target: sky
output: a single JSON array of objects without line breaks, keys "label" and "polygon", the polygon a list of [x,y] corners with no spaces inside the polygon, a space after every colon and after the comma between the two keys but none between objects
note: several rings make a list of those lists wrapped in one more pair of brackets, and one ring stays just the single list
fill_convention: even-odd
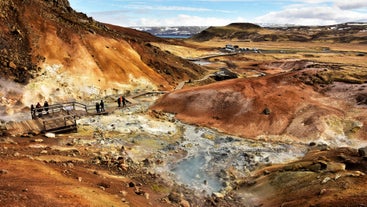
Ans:
[{"label": "sky", "polygon": [[236,22],[246,22],[258,24],[283,24],[306,25],[329,25],[341,23],[360,21],[367,22],[367,0],[194,0],[89,0],[69,0],[71,6],[74,10],[84,13],[98,21],[126,27],[151,26],[224,26]]}]

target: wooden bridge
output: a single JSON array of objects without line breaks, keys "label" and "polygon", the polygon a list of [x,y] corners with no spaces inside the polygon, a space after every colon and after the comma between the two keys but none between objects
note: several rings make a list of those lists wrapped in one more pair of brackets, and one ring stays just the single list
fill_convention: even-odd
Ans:
[{"label": "wooden bridge", "polygon": [[77,131],[77,127],[76,120],[82,116],[99,114],[98,115],[106,114],[109,112],[104,111],[97,113],[95,105],[88,105],[77,102],[68,102],[66,103],[59,103],[51,105],[47,107],[43,107],[37,108],[30,112],[32,120],[28,120],[20,122],[11,122],[7,124],[7,130],[12,134],[18,134],[33,133],[37,134],[37,132],[46,133],[48,132],[57,133],[75,131]]},{"label": "wooden bridge", "polygon": [[[60,103],[49,105],[48,107],[44,107],[36,108],[30,112],[32,120],[28,120],[20,122],[10,122],[6,124],[7,132],[14,135],[19,135],[32,133],[36,134],[40,132],[41,133],[46,133],[48,132],[57,133],[77,131],[77,125],[76,120],[83,116],[87,116],[106,115],[114,111],[119,108],[116,103],[111,104],[111,102],[105,103],[105,109],[101,111],[97,112],[96,108],[96,104],[89,105],[77,102],[68,102],[64,103]],[[139,103],[135,99],[143,96],[150,95],[154,95],[166,93],[159,91],[155,91],[151,92],[144,92],[131,96],[125,97],[130,106]],[[115,95],[112,97],[105,97],[104,99],[112,98],[120,95]]]},{"label": "wooden bridge", "polygon": [[[45,133],[48,132],[58,133],[59,132],[73,131],[77,131],[76,119],[84,115],[93,114],[97,113],[95,105],[87,105],[77,102],[66,102],[68,103],[57,104],[46,107],[42,107],[33,111],[34,118],[39,118],[43,120],[42,122],[43,128],[41,132]],[[99,112],[104,114],[107,112]]]}]

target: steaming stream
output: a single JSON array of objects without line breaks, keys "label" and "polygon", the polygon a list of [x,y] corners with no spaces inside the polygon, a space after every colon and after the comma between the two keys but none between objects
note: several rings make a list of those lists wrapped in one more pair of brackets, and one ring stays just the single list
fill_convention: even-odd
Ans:
[{"label": "steaming stream", "polygon": [[179,183],[200,191],[204,191],[209,194],[223,190],[227,187],[231,176],[242,177],[248,176],[250,172],[259,166],[274,163],[279,163],[288,162],[304,155],[306,151],[305,145],[296,145],[263,143],[258,141],[248,140],[227,135],[205,128],[201,128],[189,125],[184,125],[185,131],[181,143],[179,143],[176,149],[184,150],[188,153],[185,158],[174,163],[170,164],[169,168],[173,175],[173,178]]},{"label": "steaming stream", "polygon": [[[204,192],[210,194],[214,192],[219,192],[229,187],[234,178],[240,178],[248,176],[250,172],[259,166],[274,163],[281,163],[296,159],[302,156],[306,151],[306,145],[294,143],[284,144],[283,142],[271,143],[240,138],[221,133],[207,128],[198,127],[186,124],[170,119],[165,121],[154,119],[144,114],[144,108],[150,106],[142,104],[117,111],[109,116],[85,117],[78,121],[81,132],[84,127],[91,127],[105,134],[103,138],[92,139],[88,143],[100,147],[106,153],[112,154],[112,156],[119,156],[118,152],[122,145],[127,147],[129,156],[136,162],[141,162],[146,158],[150,159],[154,164],[156,160],[162,160],[163,164],[149,166],[149,171],[159,174],[168,181],[172,181],[186,186],[199,192]],[[109,131],[115,132],[109,135]]]}]

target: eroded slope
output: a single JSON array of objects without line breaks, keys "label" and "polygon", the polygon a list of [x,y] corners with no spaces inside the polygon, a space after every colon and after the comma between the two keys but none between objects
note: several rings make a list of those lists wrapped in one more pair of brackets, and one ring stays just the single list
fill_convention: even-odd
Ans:
[{"label": "eroded slope", "polygon": [[366,139],[366,119],[362,117],[365,112],[364,106],[358,107],[352,94],[361,93],[366,89],[362,86],[359,90],[348,91],[348,100],[344,97],[326,96],[324,92],[336,87],[338,82],[328,83],[319,76],[325,69],[315,68],[287,72],[255,78],[229,80],[195,88],[189,88],[167,94],[154,105],[152,109],[176,114],[178,118],[190,123],[216,128],[228,133],[250,138],[262,137],[260,135],[289,135],[305,141],[321,139],[331,140],[337,144],[336,138],[356,137]]},{"label": "eroded slope", "polygon": [[[162,40],[146,33],[136,31],[131,29],[118,27],[97,22],[83,14],[75,11],[70,7],[67,0],[53,1],[28,1],[13,0],[0,2],[0,27],[2,32],[0,36],[0,70],[3,88],[1,94],[4,98],[2,105],[9,115],[15,107],[28,106],[32,103],[39,101],[42,103],[46,100],[52,103],[65,100],[77,100],[82,101],[90,99],[96,95],[101,96],[125,93],[136,90],[170,90],[180,80],[199,77],[205,72],[201,68],[151,45],[149,42]],[[14,87],[7,86],[14,82],[21,84]]]}]

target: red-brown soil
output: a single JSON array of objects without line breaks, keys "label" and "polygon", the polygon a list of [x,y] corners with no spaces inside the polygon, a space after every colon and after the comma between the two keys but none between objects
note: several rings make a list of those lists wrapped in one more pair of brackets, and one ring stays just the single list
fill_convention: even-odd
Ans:
[{"label": "red-brown soil", "polygon": [[[12,0],[0,2],[0,28],[2,32],[0,39],[1,46],[0,51],[1,69],[1,77],[21,83],[27,83],[31,79],[43,72],[45,66],[56,64],[63,66],[62,71],[67,72],[76,77],[83,76],[82,83],[94,84],[103,89],[117,87],[121,84],[131,84],[136,79],[143,78],[149,80],[154,85],[163,89],[168,89],[183,79],[200,77],[204,71],[198,66],[153,47],[149,42],[158,42],[165,41],[149,34],[127,28],[123,28],[98,22],[82,13],[74,11],[70,6],[67,0],[51,1],[29,1]],[[155,58],[160,55],[163,58]]]},{"label": "red-brown soil", "polygon": [[366,172],[366,159],[358,153],[357,149],[343,148],[334,149],[330,150],[325,147],[315,146],[308,152],[304,158],[298,161],[282,165],[266,167],[255,173],[252,178],[245,179],[239,186],[238,192],[243,196],[243,202],[255,206],[364,206],[367,202],[367,195],[365,188],[367,181],[365,174]]},{"label": "red-brown soil", "polygon": [[[181,81],[189,79],[199,79],[207,73],[202,67],[153,46],[150,42],[167,42],[150,34],[127,28],[119,27],[98,22],[82,13],[74,11],[67,0],[51,1],[38,0],[32,1],[10,0],[0,2],[0,64],[1,88],[0,93],[2,97],[0,116],[9,116],[16,113],[28,111],[31,104],[42,103],[47,100],[50,104],[72,100],[89,101],[104,96],[123,94],[127,94],[134,91],[171,90]],[[20,85],[13,86],[14,82]]]},{"label": "red-brown soil", "polygon": [[[71,146],[64,145],[73,141],[65,137],[60,137],[51,139],[41,136],[29,138],[1,138],[0,145],[0,202],[1,206],[133,206],[137,207],[144,206],[176,206],[179,204],[172,204],[167,198],[169,192],[154,191],[151,186],[163,186],[160,188],[165,189],[167,185],[151,175],[144,174],[135,169],[128,169],[123,172],[116,171],[114,167],[103,164],[93,164],[93,149],[89,149],[85,147]],[[137,181],[131,178],[138,177]],[[40,138],[43,142],[37,142]],[[134,186],[130,187],[133,182]]]},{"label": "red-brown soil", "polygon": [[[167,94],[158,101],[152,109],[159,110],[176,114],[176,117],[186,122],[212,127],[228,133],[250,138],[254,138],[263,134],[276,135],[285,134],[307,140],[311,140],[317,137],[325,131],[328,126],[325,123],[329,117],[346,117],[349,105],[345,102],[339,99],[334,99],[326,96],[316,91],[315,87],[304,83],[307,78],[303,77],[306,74],[312,74],[318,69],[307,69],[306,72],[299,71],[270,75],[263,77],[247,79],[237,79],[220,82],[196,88],[189,88]],[[361,139],[366,139],[366,132],[364,128],[359,135]],[[366,124],[364,117],[361,121]]]}]

